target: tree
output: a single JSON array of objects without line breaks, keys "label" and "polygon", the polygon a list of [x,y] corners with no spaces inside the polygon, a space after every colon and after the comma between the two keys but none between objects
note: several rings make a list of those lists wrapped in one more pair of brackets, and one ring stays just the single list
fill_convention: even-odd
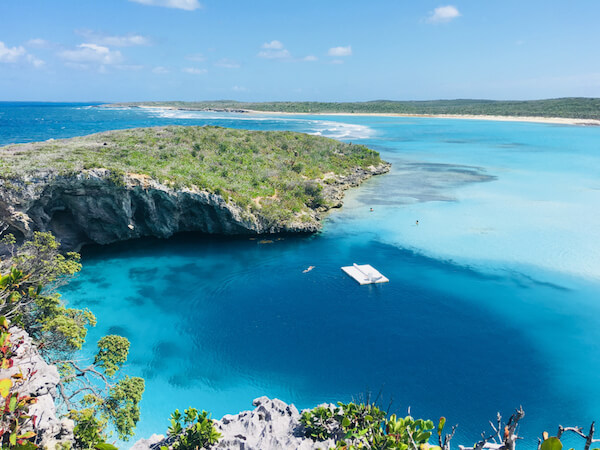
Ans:
[{"label": "tree", "polygon": [[128,357],[130,343],[126,338],[115,335],[105,336],[98,341],[98,352],[91,364],[84,364],[76,358],[76,353],[84,345],[88,326],[95,326],[96,318],[88,309],[67,308],[56,291],[81,269],[79,254],[72,252],[60,254],[60,245],[51,233],[35,232],[32,240],[17,246],[13,235],[6,235],[0,242],[0,246],[5,249],[5,255],[0,261],[0,316],[4,316],[14,324],[24,328],[35,341],[42,355],[51,363],[57,366],[61,374],[59,385],[60,403],[64,413],[75,421],[76,447],[81,448],[94,448],[99,445],[105,445],[111,426],[124,441],[132,435],[139,418],[139,405],[144,389],[144,379],[137,377],[120,376],[119,372]]},{"label": "tree", "polygon": [[97,323],[94,316],[88,309],[75,309],[65,307],[56,291],[81,269],[79,253],[70,252],[64,255],[59,252],[60,245],[51,233],[35,232],[32,241],[26,241],[20,246],[15,246],[15,236],[8,234],[0,242],[6,247],[8,255],[0,261],[0,313],[14,324],[23,327],[37,343],[40,351],[50,358],[80,349],[85,341],[88,326],[93,326]]}]

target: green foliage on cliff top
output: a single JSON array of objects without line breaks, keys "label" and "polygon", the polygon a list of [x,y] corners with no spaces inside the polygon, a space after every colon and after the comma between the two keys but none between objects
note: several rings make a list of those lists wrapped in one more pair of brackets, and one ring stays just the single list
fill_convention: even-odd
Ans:
[{"label": "green foliage on cliff top", "polygon": [[366,167],[381,163],[378,153],[360,145],[348,144],[322,137],[284,131],[253,131],[208,127],[190,127],[170,126],[113,131],[77,138],[16,145],[0,148],[0,178],[4,179],[5,186],[27,175],[50,171],[63,175],[78,173],[85,169],[104,168],[111,170],[114,183],[119,184],[124,173],[144,174],[175,187],[192,186],[222,195],[226,199],[230,198],[243,207],[260,208],[274,219],[285,212],[296,213],[306,208],[319,206],[322,202],[320,185],[311,180],[323,179],[329,173],[344,175],[356,167]]},{"label": "green foliage on cliff top", "polygon": [[228,101],[182,102],[154,102],[120,103],[114,106],[139,106],[172,107],[183,109],[235,109],[295,113],[374,113],[417,114],[493,115],[575,118],[588,119],[600,119],[600,98],[559,98],[553,99],[518,101],[477,100],[471,99],[416,101],[399,101],[381,100],[362,102],[246,102]]}]

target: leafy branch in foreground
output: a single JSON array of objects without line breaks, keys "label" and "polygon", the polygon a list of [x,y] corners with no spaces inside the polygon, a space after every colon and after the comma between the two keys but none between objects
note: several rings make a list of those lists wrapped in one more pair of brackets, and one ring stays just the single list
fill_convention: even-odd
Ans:
[{"label": "leafy branch in foreground", "polygon": [[386,413],[374,404],[368,401],[364,403],[346,403],[338,402],[337,407],[332,405],[322,405],[310,410],[303,412],[300,421],[304,428],[305,436],[317,441],[324,441],[331,438],[336,442],[336,448],[349,450],[359,448],[393,449],[404,450],[423,450],[424,444],[433,450],[449,450],[449,443],[455,431],[455,426],[450,434],[442,440],[442,432],[445,422],[445,418],[441,418],[437,427],[440,446],[429,446],[428,442],[434,430],[434,424],[431,420],[415,419],[409,415],[403,418],[399,418],[394,414],[388,418]]},{"label": "leafy branch in foreground", "polygon": [[196,408],[188,408],[181,414],[179,410],[175,410],[171,415],[170,420],[170,426],[167,433],[171,443],[170,446],[162,446],[160,450],[194,450],[206,448],[216,443],[220,439],[221,435],[214,427],[214,422],[206,411],[199,412]]},{"label": "leafy branch in foreground", "polygon": [[61,406],[64,413],[75,421],[75,448],[89,449],[101,447],[105,450],[109,450],[110,445],[106,443],[112,427],[120,439],[126,440],[134,434],[134,429],[140,417],[139,405],[144,389],[144,379],[137,377],[119,376],[119,371],[127,360],[130,343],[126,338],[115,335],[105,336],[98,341],[98,352],[92,364],[83,364],[74,357],[84,344],[88,326],[95,326],[96,320],[90,310],[67,308],[56,291],[81,269],[78,253],[60,254],[60,245],[51,233],[36,232],[32,240],[17,246],[14,236],[8,234],[1,239],[0,246],[5,250],[5,257],[0,260],[0,313],[11,319],[12,323],[24,329],[34,340],[41,354],[51,363],[57,366],[61,375],[58,387]]},{"label": "leafy branch in foreground", "polygon": [[[538,439],[538,450],[562,450],[563,445],[560,439],[565,432],[570,432],[585,439],[584,450],[590,450],[591,444],[600,442],[600,439],[594,439],[595,427],[595,422],[592,422],[588,433],[584,434],[581,427],[564,427],[559,424],[557,435],[553,437],[549,437],[548,433],[544,431],[542,439]],[[592,450],[599,450],[598,447]]]},{"label": "leafy branch in foreground", "polygon": [[108,436],[107,431],[109,425],[113,426],[120,439],[126,440],[134,434],[135,427],[140,418],[139,405],[146,385],[142,378],[126,376],[118,380],[115,376],[127,359],[129,348],[129,341],[121,336],[111,335],[101,338],[97,345],[99,349],[93,364],[82,368],[76,360],[65,360],[58,362],[62,375],[59,387],[60,396],[66,407],[69,417],[75,421],[76,444],[80,448],[95,448],[98,444],[105,443]]},{"label": "leafy branch in foreground", "polygon": [[47,357],[79,350],[85,341],[88,326],[94,326],[97,320],[89,310],[68,308],[61,301],[57,289],[67,283],[70,278],[81,269],[79,254],[71,252],[64,255],[59,252],[60,245],[50,233],[35,232],[31,241],[26,241],[20,246],[16,248],[16,241],[13,235],[9,234],[0,239],[0,245],[7,249],[9,257],[0,260],[0,314],[10,320],[12,324],[24,328],[36,342],[40,351]]}]

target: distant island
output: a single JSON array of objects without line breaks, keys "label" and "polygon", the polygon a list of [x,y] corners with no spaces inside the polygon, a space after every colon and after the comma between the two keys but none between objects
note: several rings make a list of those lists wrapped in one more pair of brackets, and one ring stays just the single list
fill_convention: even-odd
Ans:
[{"label": "distant island", "polygon": [[104,132],[76,138],[6,146],[0,148],[0,226],[23,238],[30,238],[35,231],[51,231],[67,249],[78,249],[87,242],[104,244],[144,236],[168,237],[179,231],[197,231],[220,234],[265,234],[285,232],[313,232],[319,230],[323,212],[340,205],[344,189],[357,185],[370,176],[388,172],[390,164],[381,160],[378,153],[362,145],[349,144],[318,136],[284,131],[251,131],[208,126],[200,127],[169,126]]},{"label": "distant island", "polygon": [[180,101],[115,103],[102,106],[121,107],[151,107],[193,110],[238,112],[262,112],[306,114],[363,114],[386,115],[429,116],[476,118],[490,117],[495,119],[512,118],[520,120],[533,119],[564,119],[568,121],[557,121],[557,123],[567,123],[600,125],[600,98],[577,98],[573,97],[541,100],[513,101],[478,100],[460,99],[454,100],[412,101],[397,101],[381,100],[362,102],[242,102],[227,100],[218,101],[184,102]]}]

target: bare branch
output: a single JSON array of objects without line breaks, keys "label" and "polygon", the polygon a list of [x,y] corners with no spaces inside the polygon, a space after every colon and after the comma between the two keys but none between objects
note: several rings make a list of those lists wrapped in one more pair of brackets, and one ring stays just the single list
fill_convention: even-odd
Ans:
[{"label": "bare branch", "polygon": [[70,400],[72,399],[82,392],[87,391],[91,391],[95,396],[99,397],[101,396],[93,387],[89,386],[85,386],[69,394],[68,399]]},{"label": "bare branch", "polygon": [[564,432],[572,432],[584,438],[587,438],[587,435],[584,434],[581,427],[564,427],[561,425],[559,425],[558,434],[557,432],[557,437],[560,438]]},{"label": "bare branch", "polygon": [[450,450],[450,443],[453,438],[455,433],[458,426],[459,425],[454,425],[451,430],[451,433],[445,435],[442,442],[441,434],[438,437],[439,446],[443,449],[441,450]]},{"label": "bare branch", "polygon": [[516,430],[518,426],[518,422],[526,415],[521,405],[510,418],[504,430],[504,437],[503,448],[507,450],[515,450],[516,440],[520,438],[516,434]]},{"label": "bare branch", "polygon": [[406,429],[407,433],[409,437],[414,450],[418,450],[418,447],[416,443],[413,438],[413,435],[409,426],[407,426]]}]

